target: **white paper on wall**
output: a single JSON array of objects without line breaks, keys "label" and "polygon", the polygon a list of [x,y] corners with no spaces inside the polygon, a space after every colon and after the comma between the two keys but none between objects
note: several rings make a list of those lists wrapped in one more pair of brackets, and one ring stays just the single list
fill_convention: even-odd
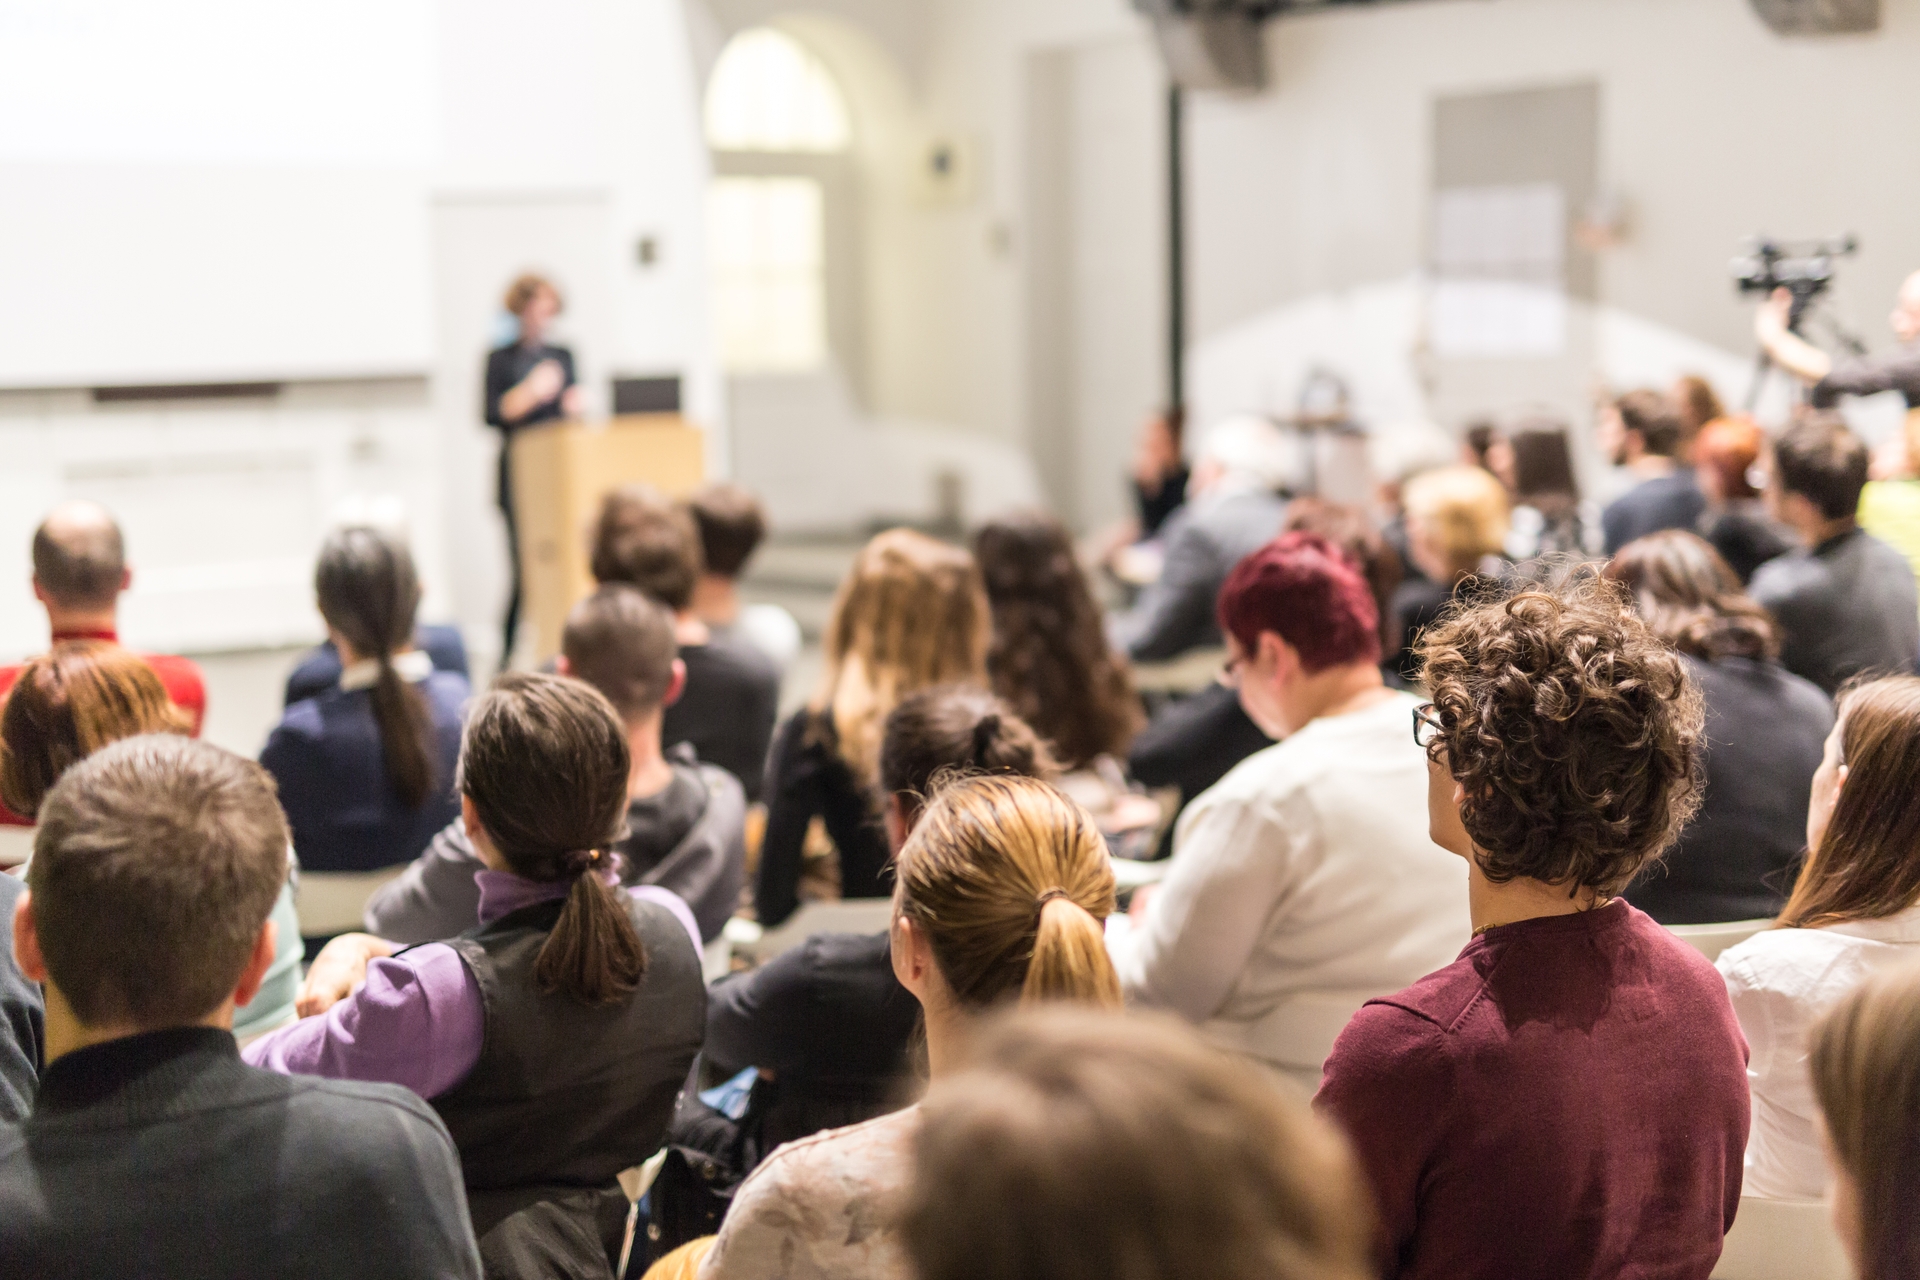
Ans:
[{"label": "white paper on wall", "polygon": [[1444,357],[1552,356],[1565,345],[1567,307],[1564,280],[1567,217],[1564,191],[1555,183],[1443,188],[1435,196],[1433,249],[1435,280],[1429,303],[1429,340],[1434,353]]}]

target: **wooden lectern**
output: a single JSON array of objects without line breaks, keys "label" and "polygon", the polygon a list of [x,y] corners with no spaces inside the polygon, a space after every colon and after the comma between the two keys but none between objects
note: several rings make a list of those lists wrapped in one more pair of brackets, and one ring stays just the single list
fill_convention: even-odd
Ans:
[{"label": "wooden lectern", "polygon": [[511,443],[514,500],[519,532],[523,619],[534,631],[537,661],[544,662],[558,652],[566,613],[593,588],[587,545],[592,521],[606,492],[629,483],[646,483],[670,498],[685,496],[699,486],[705,477],[704,433],[673,413],[618,416],[601,425],[557,423],[515,433]]}]

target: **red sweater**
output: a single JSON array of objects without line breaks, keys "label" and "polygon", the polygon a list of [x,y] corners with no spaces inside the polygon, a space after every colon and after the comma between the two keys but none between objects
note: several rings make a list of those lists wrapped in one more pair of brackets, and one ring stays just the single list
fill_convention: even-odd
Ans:
[{"label": "red sweater", "polygon": [[1345,1028],[1331,1053],[1315,1105],[1344,1125],[1377,1194],[1384,1277],[1505,1280],[1639,1277],[1708,1280],[1738,1205],[1748,1124],[1747,1049],[1718,972],[1703,957],[1623,900],[1593,911],[1502,925],[1471,941],[1456,961],[1398,994],[1369,1002]]},{"label": "red sweater", "polygon": [[[202,674],[196,664],[186,658],[168,655],[140,654],[159,679],[171,701],[191,717],[193,737],[199,736],[205,715],[206,696]],[[66,641],[95,640],[118,643],[117,633],[113,630],[54,632],[52,642],[56,644]],[[4,699],[23,669],[21,664],[0,665],[0,699]],[[32,821],[15,814],[0,803],[0,825],[31,826]]]}]

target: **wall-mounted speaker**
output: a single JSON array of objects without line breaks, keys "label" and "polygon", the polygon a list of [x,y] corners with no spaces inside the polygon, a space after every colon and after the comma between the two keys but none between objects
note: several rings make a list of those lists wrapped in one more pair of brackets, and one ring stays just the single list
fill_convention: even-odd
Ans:
[{"label": "wall-mounted speaker", "polygon": [[1266,65],[1261,26],[1271,7],[1188,0],[1135,0],[1135,7],[1149,17],[1171,81],[1183,89],[1257,91],[1266,85]]},{"label": "wall-mounted speaker", "polygon": [[1883,0],[1750,0],[1755,13],[1774,31],[1783,35],[1835,34],[1870,32],[1879,30]]}]

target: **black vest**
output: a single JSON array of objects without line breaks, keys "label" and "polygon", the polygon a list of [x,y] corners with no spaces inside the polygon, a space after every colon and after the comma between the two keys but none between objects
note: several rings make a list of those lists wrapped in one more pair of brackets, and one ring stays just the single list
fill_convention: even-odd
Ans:
[{"label": "black vest", "polygon": [[649,961],[639,988],[621,1003],[594,1006],[564,994],[546,995],[534,983],[535,960],[565,904],[562,899],[525,907],[450,942],[477,980],[485,1005],[485,1032],[479,1060],[461,1083],[431,1101],[456,1142],[469,1192],[547,1188],[605,1188],[619,1172],[649,1158],[661,1145],[673,1107],[704,1037],[706,1000],[699,955],[678,919],[667,908],[623,895]]}]

